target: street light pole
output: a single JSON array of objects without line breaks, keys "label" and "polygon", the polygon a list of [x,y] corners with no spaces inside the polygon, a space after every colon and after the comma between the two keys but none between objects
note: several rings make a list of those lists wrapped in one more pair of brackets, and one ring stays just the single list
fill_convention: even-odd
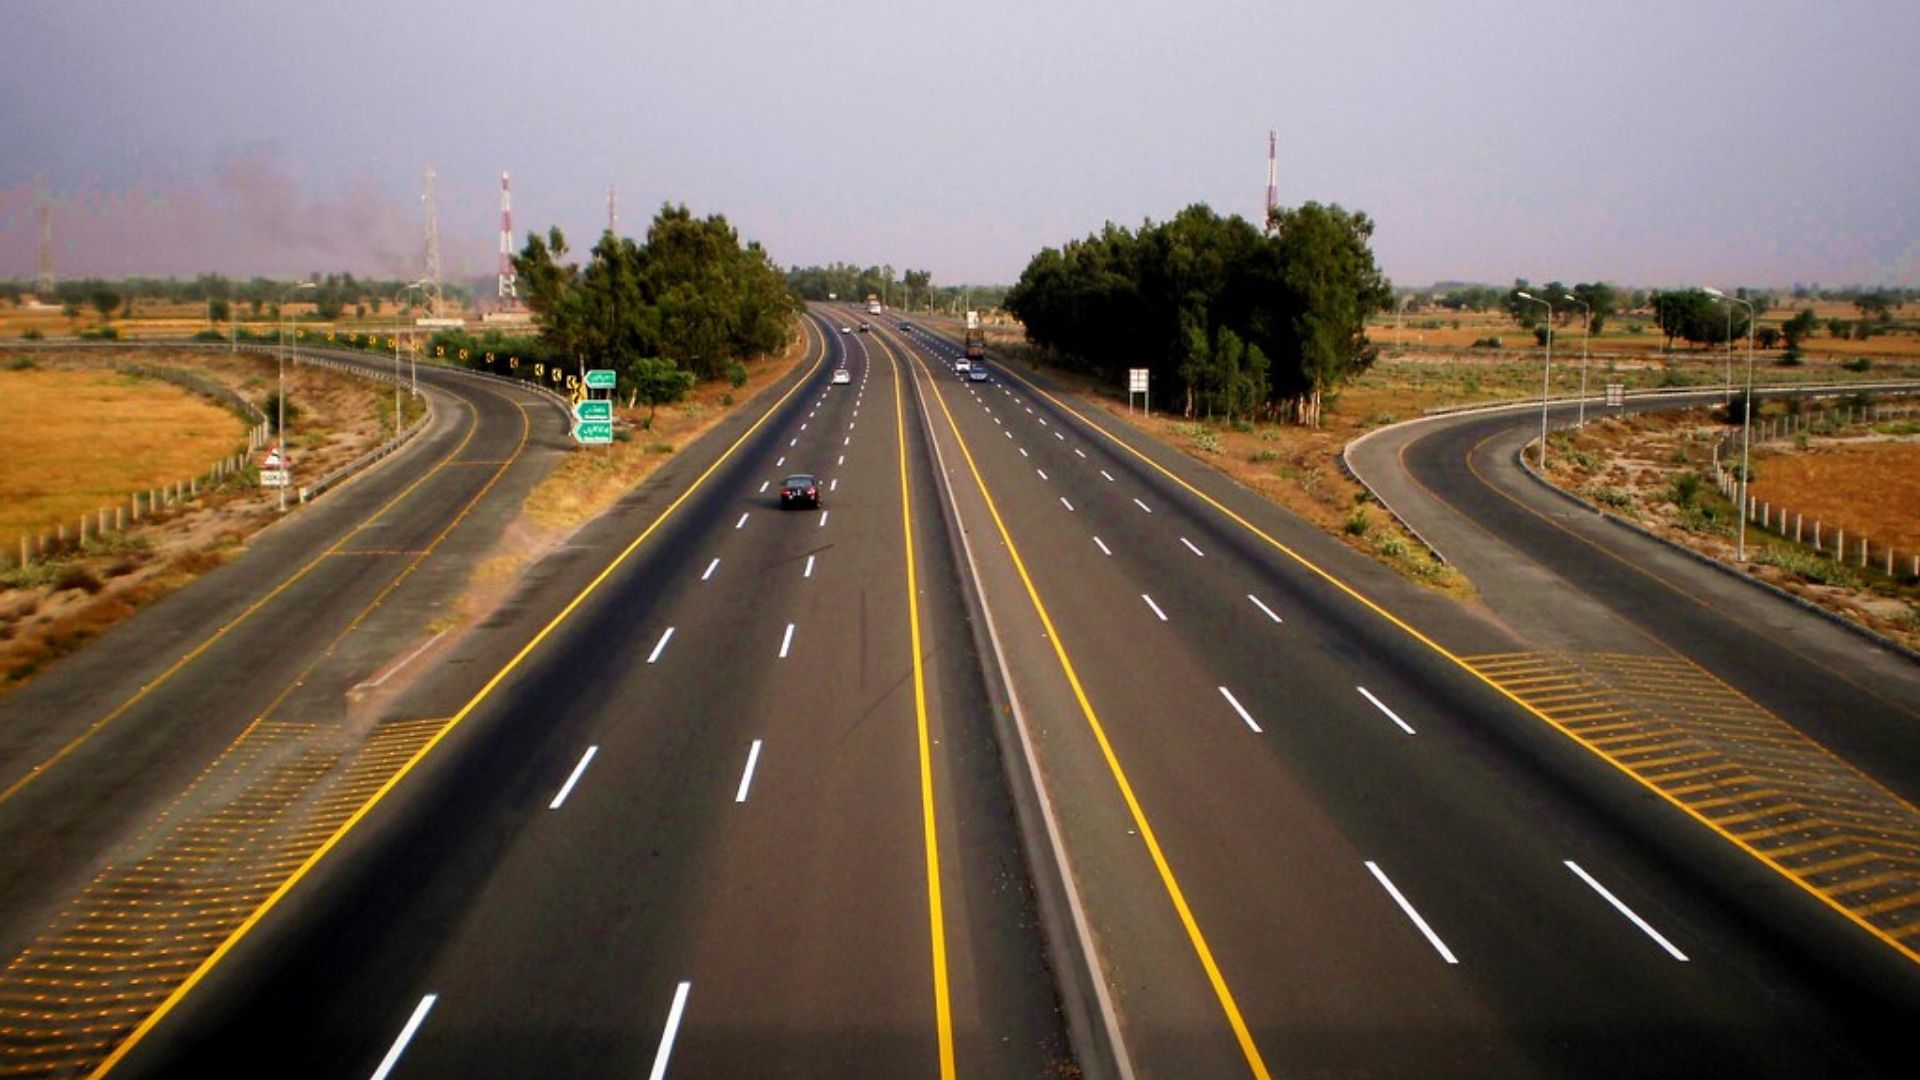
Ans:
[{"label": "street light pole", "polygon": [[283,513],[286,508],[286,491],[291,479],[290,459],[286,444],[285,419],[285,374],[287,355],[287,321],[285,307],[286,301],[294,292],[315,287],[313,281],[299,283],[284,291],[278,308],[280,339],[277,403],[276,435],[282,470],[286,480],[278,488],[278,510]]},{"label": "street light pole", "polygon": [[1583,309],[1583,326],[1580,395],[1577,426],[1584,427],[1584,412],[1587,395],[1588,379],[1588,347],[1592,321],[1591,304],[1569,293],[1563,293],[1563,299],[1581,305]]},{"label": "street light pole", "polygon": [[1703,287],[1703,292],[1732,304],[1737,303],[1746,307],[1749,314],[1746,383],[1743,405],[1742,441],[1736,550],[1736,560],[1742,563],[1746,562],[1745,535],[1748,512],[1750,475],[1750,451],[1753,387],[1753,347],[1756,312],[1751,302],[1739,297],[1731,296],[1711,287]]},{"label": "street light pole", "polygon": [[[394,300],[396,327],[394,338],[394,349],[395,371],[394,379],[395,393],[395,437],[397,438],[401,429],[401,386],[400,347],[403,310],[401,306],[401,299],[408,291],[429,284],[431,279],[424,278],[397,289]],[[417,395],[417,376],[414,391]]]},{"label": "street light pole", "polygon": [[1546,473],[1547,455],[1548,407],[1550,387],[1551,354],[1553,331],[1553,310],[1550,301],[1535,297],[1524,291],[1519,291],[1515,294],[1522,300],[1541,304],[1547,308],[1545,359],[1543,366],[1543,381],[1539,467],[1542,474]]}]

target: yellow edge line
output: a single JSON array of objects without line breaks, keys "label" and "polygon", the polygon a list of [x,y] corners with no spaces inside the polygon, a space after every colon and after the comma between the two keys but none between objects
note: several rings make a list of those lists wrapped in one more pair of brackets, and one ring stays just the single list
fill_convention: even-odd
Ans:
[{"label": "yellow edge line", "polygon": [[1718,825],[1623,764],[1589,744],[1575,732],[1476,670],[1471,664],[1297,552],[1198,489],[1045,390],[1003,366],[1004,370],[1036,393],[1208,505],[1359,604],[1538,719],[1545,722],[1612,767],[1762,863],[1913,962],[1920,963],[1920,948],[1904,943],[1797,876],[1792,870]]},{"label": "yellow edge line", "polygon": [[603,583],[769,419],[818,369],[825,354],[824,340],[812,366],[668,506],[525,645],[453,716],[273,891],[213,952],[89,1074],[89,1080],[103,1077],[161,1022],[313,868],[476,708]]},{"label": "yellow edge line", "polygon": [[1252,1073],[1261,1080],[1269,1080],[1270,1074],[1209,947],[1095,711],[1008,530],[950,410],[936,384],[934,398],[938,402],[1052,646],[1053,650],[1154,864],[1196,954],[1214,990]]},{"label": "yellow edge line", "polygon": [[[467,446],[478,426],[476,412],[474,424],[460,443],[438,462],[356,525],[346,530],[339,540],[227,622],[107,714],[94,722],[83,731],[0,793],[0,803],[6,802],[52,767],[69,756],[102,730],[201,656],[215,644],[331,557],[341,552],[345,544],[359,531],[378,519],[435,474]],[[472,411],[471,405],[461,400],[462,406]]]},{"label": "yellow edge line", "polygon": [[917,597],[917,583],[909,483],[909,465],[899,364],[890,346],[880,342],[889,359],[896,395],[896,415],[903,530],[906,558],[913,677],[925,849],[930,929],[941,1080],[954,1080],[956,1068],[935,811],[935,793]]}]

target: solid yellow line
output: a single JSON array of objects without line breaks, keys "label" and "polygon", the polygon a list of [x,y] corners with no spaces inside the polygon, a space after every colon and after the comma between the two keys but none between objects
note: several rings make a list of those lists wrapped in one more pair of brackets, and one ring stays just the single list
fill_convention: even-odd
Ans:
[{"label": "solid yellow line", "polygon": [[1253,1074],[1262,1080],[1271,1076],[1204,936],[1137,797],[1093,707],[1011,535],[1002,518],[953,415],[937,385],[933,397],[938,402],[1050,642],[1057,659],[1163,883],[1191,945],[1204,970]]},{"label": "solid yellow line", "polygon": [[916,718],[934,986],[941,1078],[953,1080],[956,1070],[935,811],[935,793],[917,597],[917,583],[909,483],[909,459],[904,418],[904,392],[901,387],[899,365],[890,348],[881,343],[889,359],[896,395],[896,412],[903,533],[906,558],[914,695]]},{"label": "solid yellow line", "polygon": [[132,1031],[90,1075],[89,1080],[104,1077],[187,996],[240,941],[373,809],[564,622],[687,500],[817,371],[825,354],[824,340],[812,366],[671,503],[660,514],[531,639],[424,744],[270,894],[167,998]]},{"label": "solid yellow line", "polygon": [[[339,554],[355,533],[378,519],[438,472],[452,458],[464,450],[477,430],[477,412],[474,422],[461,442],[432,467],[349,530],[339,540],[226,623],[125,700],[0,793],[0,803],[4,803],[53,766],[69,756],[102,730],[201,656],[230,632],[242,624],[332,556]],[[464,407],[473,412],[470,404],[460,401]]]},{"label": "solid yellow line", "polygon": [[[1054,405],[1266,543],[1320,579],[1527,712],[1561,732],[1600,759],[1819,900],[1833,910],[1916,963],[1920,963],[1920,950],[1864,919],[1761,850],[1697,812],[1628,765],[1596,749],[1574,731],[1482,673],[1468,662],[1235,512],[1216,501],[1100,425],[1003,365],[1003,369]],[[1640,768],[1672,762],[1636,762]],[[1684,756],[1670,761],[1690,760]]]}]

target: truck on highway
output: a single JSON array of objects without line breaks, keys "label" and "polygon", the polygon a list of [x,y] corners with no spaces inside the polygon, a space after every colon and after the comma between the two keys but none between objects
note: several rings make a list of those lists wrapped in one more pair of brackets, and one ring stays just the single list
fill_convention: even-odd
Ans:
[{"label": "truck on highway", "polygon": [[984,331],[977,311],[968,310],[966,314],[965,323],[966,327],[963,339],[964,355],[970,362],[985,359],[986,345]]},{"label": "truck on highway", "polygon": [[871,315],[878,315],[882,314],[882,306],[878,297],[874,294],[868,294],[867,299],[867,312]]}]

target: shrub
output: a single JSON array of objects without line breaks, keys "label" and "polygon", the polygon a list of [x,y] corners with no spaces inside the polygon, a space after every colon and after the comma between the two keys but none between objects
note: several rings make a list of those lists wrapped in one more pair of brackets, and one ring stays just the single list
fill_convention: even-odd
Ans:
[{"label": "shrub", "polygon": [[11,359],[7,364],[7,369],[13,371],[35,370],[39,365],[33,358],[21,356]]},{"label": "shrub", "polygon": [[674,451],[674,447],[672,443],[664,441],[655,441],[647,444],[645,449],[648,454],[669,454]]},{"label": "shrub", "polygon": [[1675,505],[1683,508],[1693,506],[1703,486],[1703,480],[1699,473],[1690,470],[1678,474],[1674,477],[1669,487],[1668,498]]},{"label": "shrub", "polygon": [[1837,562],[1828,555],[1791,546],[1767,545],[1756,556],[1756,562],[1773,566],[1813,583],[1848,587],[1857,586],[1859,577],[1843,562]]},{"label": "shrub", "polygon": [[79,333],[79,337],[86,340],[119,340],[120,336],[118,328],[110,325]]},{"label": "shrub", "polygon": [[1407,546],[1403,540],[1397,536],[1387,535],[1380,538],[1377,545],[1377,551],[1383,556],[1390,559],[1400,559],[1405,557],[1408,552]]},{"label": "shrub", "polygon": [[1581,488],[1581,494],[1595,503],[1615,509],[1623,510],[1631,508],[1633,504],[1633,498],[1630,492],[1621,487],[1595,484]]},{"label": "shrub", "polygon": [[37,327],[28,327],[21,335],[23,339],[38,341],[44,338],[43,332]]},{"label": "shrub", "polygon": [[60,569],[55,580],[55,587],[60,590],[79,589],[90,594],[96,593],[103,587],[103,583],[85,566],[77,564],[67,564]]},{"label": "shrub", "polygon": [[1253,453],[1250,457],[1251,462],[1257,464],[1261,464],[1277,460],[1279,456],[1277,452],[1269,448],[1263,448]]},{"label": "shrub", "polygon": [[1872,359],[1865,357],[1860,357],[1843,362],[1839,365],[1842,369],[1856,373],[1865,372],[1871,369],[1873,365]]},{"label": "shrub", "polygon": [[734,361],[727,367],[727,377],[731,386],[736,389],[743,387],[748,379],[748,373],[744,364],[738,361]]},{"label": "shrub", "polygon": [[1343,530],[1348,535],[1358,537],[1364,537],[1371,531],[1371,523],[1366,508],[1362,506],[1356,506],[1344,523]]},{"label": "shrub", "polygon": [[1470,348],[1498,349],[1502,347],[1502,342],[1500,338],[1496,336],[1491,336],[1476,339],[1472,343]]},{"label": "shrub", "polygon": [[226,336],[219,331],[211,328],[205,328],[193,334],[193,340],[203,342],[226,342]]}]

